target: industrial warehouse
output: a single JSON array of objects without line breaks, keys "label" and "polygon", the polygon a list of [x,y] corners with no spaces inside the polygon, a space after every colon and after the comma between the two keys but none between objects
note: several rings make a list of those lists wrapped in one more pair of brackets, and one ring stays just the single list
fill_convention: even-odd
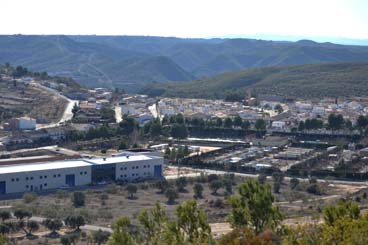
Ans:
[{"label": "industrial warehouse", "polygon": [[149,153],[140,153],[124,152],[110,157],[98,157],[84,158],[73,160],[67,160],[43,162],[23,164],[12,164],[0,166],[0,194],[5,194],[47,190],[62,188],[71,188],[79,186],[84,186],[89,184],[113,181],[127,181],[140,180],[152,178],[162,178],[163,158]]}]

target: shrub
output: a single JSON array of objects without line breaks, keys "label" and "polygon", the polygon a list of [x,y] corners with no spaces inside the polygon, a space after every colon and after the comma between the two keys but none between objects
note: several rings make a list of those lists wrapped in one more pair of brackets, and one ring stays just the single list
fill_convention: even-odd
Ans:
[{"label": "shrub", "polygon": [[292,190],[296,189],[300,182],[297,178],[293,178],[291,179],[290,180],[290,185],[291,189],[294,189]]},{"label": "shrub", "polygon": [[185,188],[187,185],[187,178],[185,177],[179,177],[176,181],[176,185],[177,187],[179,192],[185,192]]},{"label": "shrub", "polygon": [[72,200],[74,207],[79,208],[77,207],[81,207],[85,205],[85,194],[82,192],[74,192],[72,198]]},{"label": "shrub", "polygon": [[223,199],[219,198],[217,198],[214,202],[213,206],[217,208],[221,208],[221,209],[225,207],[225,205]]},{"label": "shrub", "polygon": [[43,221],[43,225],[49,230],[53,233],[51,234],[55,234],[57,230],[60,230],[63,225],[63,222],[61,220],[57,219],[47,219]]},{"label": "shrub", "polygon": [[68,195],[68,193],[64,190],[59,189],[59,190],[56,191],[56,196],[58,199],[62,199],[67,197]]},{"label": "shrub", "polygon": [[161,194],[165,193],[166,190],[169,186],[169,184],[166,179],[161,181],[160,181],[156,183],[156,187],[159,189]]},{"label": "shrub", "polygon": [[60,239],[60,243],[63,245],[69,245],[76,244],[79,239],[79,233],[75,233],[71,234],[63,235]]},{"label": "shrub", "polygon": [[115,184],[111,184],[107,186],[106,191],[107,193],[112,194],[117,194],[118,192],[118,188]]},{"label": "shrub", "polygon": [[110,233],[105,231],[100,230],[92,232],[92,235],[93,241],[99,245],[107,242],[108,239],[110,235]]},{"label": "shrub", "polygon": [[232,183],[231,179],[225,179],[223,183],[227,194],[232,194],[233,190],[233,181]]},{"label": "shrub", "polygon": [[28,203],[27,204],[35,201],[36,199],[37,201],[37,197],[38,197],[36,193],[30,192],[32,193],[26,193],[23,195],[23,199],[24,203]]},{"label": "shrub", "polygon": [[317,178],[316,177],[312,177],[309,179],[309,183],[312,184],[316,184],[317,182]]},{"label": "shrub", "polygon": [[0,217],[2,222],[4,222],[6,220],[11,218],[11,214],[10,211],[6,210],[1,210],[0,213]]},{"label": "shrub", "polygon": [[198,184],[195,184],[193,188],[194,192],[194,198],[201,198],[203,197],[202,192],[203,194],[203,188],[202,184],[196,183]]},{"label": "shrub", "polygon": [[85,220],[83,216],[79,215],[71,215],[73,216],[68,216],[65,220],[65,224],[73,228],[76,228],[77,231],[79,231],[81,226],[85,225]]},{"label": "shrub", "polygon": [[179,198],[178,197],[178,194],[176,190],[173,188],[172,187],[168,188],[165,192],[165,196],[166,196],[168,200],[167,203],[169,204],[173,204],[175,203],[175,199]]},{"label": "shrub", "polygon": [[129,198],[132,199],[134,198],[134,194],[136,193],[138,189],[136,185],[133,184],[129,184],[126,188],[126,189],[128,192],[130,196]]},{"label": "shrub", "polygon": [[210,184],[210,188],[213,192],[212,193],[213,195],[217,195],[218,188],[219,189],[223,187],[223,182],[220,180],[213,180]]},{"label": "shrub", "polygon": [[322,193],[318,184],[314,183],[312,184],[310,184],[307,188],[307,192],[313,194],[317,195],[321,195]]},{"label": "shrub", "polygon": [[212,182],[212,181],[220,179],[218,178],[220,177],[216,174],[210,174],[210,176],[209,174],[207,178],[208,182]]}]

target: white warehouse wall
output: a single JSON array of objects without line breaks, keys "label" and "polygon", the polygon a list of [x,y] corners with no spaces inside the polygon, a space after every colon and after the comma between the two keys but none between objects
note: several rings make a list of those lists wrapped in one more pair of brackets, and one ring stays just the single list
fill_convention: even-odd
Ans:
[{"label": "white warehouse wall", "polygon": [[[153,177],[154,175],[154,166],[161,165],[162,170],[163,168],[163,158],[159,157],[156,160],[156,158],[144,160],[129,162],[116,163],[116,180],[131,180],[139,178],[144,178]],[[161,171],[161,176],[163,175]]]},{"label": "white warehouse wall", "polygon": [[3,174],[0,175],[0,181],[6,181],[6,194],[10,193],[27,192],[31,191],[31,186],[33,186],[33,191],[39,191],[42,184],[42,190],[55,189],[59,188],[66,187],[66,182],[65,184],[67,174],[75,174],[75,186],[79,186],[88,185],[91,181],[91,168],[88,166],[82,166],[84,167],[64,168],[60,169],[44,170],[28,172],[23,172]]}]

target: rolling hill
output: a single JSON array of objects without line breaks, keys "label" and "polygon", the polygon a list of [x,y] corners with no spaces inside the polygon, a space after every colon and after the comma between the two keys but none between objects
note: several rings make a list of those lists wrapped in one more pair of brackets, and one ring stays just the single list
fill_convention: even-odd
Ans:
[{"label": "rolling hill", "polygon": [[250,88],[257,94],[268,94],[286,96],[294,96],[304,98],[315,98],[339,96],[353,96],[368,95],[368,62],[356,62],[352,63],[333,63],[306,65],[282,66],[251,69],[237,72],[230,72],[207,78],[190,82],[178,84],[173,83],[165,84],[156,84],[148,86],[142,91],[152,95],[159,95],[179,97],[212,98],[224,98],[225,92],[229,90],[238,91],[244,91]]},{"label": "rolling hill", "polygon": [[32,70],[45,71],[53,75],[71,76],[83,85],[90,86],[119,87],[131,91],[136,91],[150,83],[175,82],[184,82],[196,79],[202,79],[226,72],[263,67],[269,67],[308,64],[317,64],[329,62],[359,62],[368,61],[368,46],[351,46],[328,43],[319,43],[307,40],[303,40],[295,42],[269,41],[250,39],[185,39],[169,37],[121,36],[68,36],[46,35],[42,36],[4,35],[0,37],[0,63],[8,62],[14,65],[24,65]]},{"label": "rolling hill", "polygon": [[149,55],[134,51],[121,49],[116,48],[95,43],[77,42],[65,36],[31,36],[16,35],[12,36],[0,36],[0,63],[4,63],[8,62],[12,64],[25,66],[32,70],[45,71],[52,75],[70,76],[74,78],[83,85],[92,86],[121,87],[129,90],[140,86],[145,83],[159,80],[160,82],[167,81],[186,81],[194,79],[194,76],[184,70],[167,57]]},{"label": "rolling hill", "polygon": [[340,45],[329,43],[319,43],[308,40],[302,40],[295,42],[269,41],[252,39],[187,39],[156,37],[122,36],[72,36],[71,38],[83,42],[92,42],[111,46],[120,49],[134,51],[140,51],[150,55],[160,55],[168,57],[184,69],[198,77],[210,76],[229,71],[235,71],[244,69],[260,67],[305,64],[310,64],[330,62],[345,62],[368,61],[368,47],[364,46],[356,46]]}]

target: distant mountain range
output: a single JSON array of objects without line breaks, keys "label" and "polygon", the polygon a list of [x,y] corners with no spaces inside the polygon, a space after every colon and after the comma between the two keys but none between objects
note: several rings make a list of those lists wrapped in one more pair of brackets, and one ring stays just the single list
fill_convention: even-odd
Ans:
[{"label": "distant mountain range", "polygon": [[178,84],[174,83],[158,84],[147,86],[142,92],[155,96],[189,97],[192,98],[224,98],[228,91],[235,91],[245,94],[246,89],[251,89],[255,94],[270,95],[278,95],[287,97],[308,98],[317,98],[341,96],[368,96],[368,62],[355,62],[353,63],[335,63],[304,65],[299,65],[257,68],[234,72],[225,73],[200,80]]},{"label": "distant mountain range", "polygon": [[91,86],[120,87],[134,92],[149,84],[153,84],[172,81],[177,82],[183,82],[200,79],[226,72],[261,67],[280,66],[304,64],[315,64],[329,62],[351,62],[368,61],[368,46],[351,46],[328,43],[319,43],[307,40],[301,40],[296,42],[284,41],[268,41],[252,39],[187,39],[163,37],[128,36],[31,36],[17,35],[5,35],[0,37],[0,63],[8,62],[14,65],[23,65],[33,70],[46,71],[53,75],[62,75],[71,76],[84,85]]},{"label": "distant mountain range", "polygon": [[299,40],[312,40],[316,42],[328,42],[337,44],[348,45],[352,45],[367,46],[368,44],[368,39],[349,38],[341,37],[336,37],[316,36],[308,37],[304,36],[292,35],[287,35],[265,34],[249,34],[247,35],[230,35],[222,36],[222,38],[237,38],[258,39],[266,40],[281,41],[290,41],[295,42]]}]

